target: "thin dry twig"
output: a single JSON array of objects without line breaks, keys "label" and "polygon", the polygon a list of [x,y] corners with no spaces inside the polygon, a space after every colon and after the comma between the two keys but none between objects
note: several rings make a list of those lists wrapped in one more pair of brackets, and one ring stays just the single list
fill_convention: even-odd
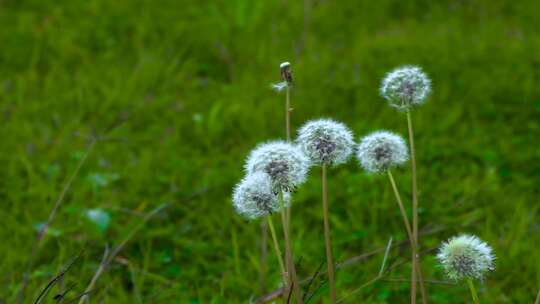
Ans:
[{"label": "thin dry twig", "polygon": [[51,279],[45,287],[40,293],[34,302],[34,304],[39,304],[46,295],[54,285],[64,277],[64,276],[78,259],[82,253],[78,253],[80,254],[78,255],[72,259],[60,273]]},{"label": "thin dry twig", "polygon": [[131,230],[123,241],[115,247],[113,251],[109,254],[108,246],[106,246],[102,260],[98,269],[91,280],[89,284],[85,290],[86,295],[80,298],[79,304],[82,304],[89,301],[87,300],[89,299],[88,295],[93,289],[96,283],[99,278],[107,269],[110,264],[115,258],[124,248],[127,243],[132,239],[136,232],[142,228],[146,223],[149,220],[155,215],[167,207],[168,207],[168,204],[162,204],[148,213],[146,215],[142,220],[135,228]]}]

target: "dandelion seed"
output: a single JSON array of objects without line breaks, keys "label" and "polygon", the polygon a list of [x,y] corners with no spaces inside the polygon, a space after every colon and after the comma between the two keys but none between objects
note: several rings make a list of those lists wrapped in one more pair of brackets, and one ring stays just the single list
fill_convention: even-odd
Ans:
[{"label": "dandelion seed", "polygon": [[329,119],[320,119],[307,122],[301,127],[298,133],[297,143],[312,163],[318,165],[327,164],[336,165],[344,163],[348,160],[352,152],[354,143],[352,132],[342,123]]},{"label": "dandelion seed", "polygon": [[283,82],[276,83],[271,85],[272,88],[277,91],[280,92],[286,88],[287,88],[288,85],[287,82],[283,81]]},{"label": "dandelion seed", "polygon": [[477,279],[482,280],[487,272],[494,269],[494,261],[495,257],[490,246],[475,236],[471,235],[462,235],[452,238],[442,244],[438,252],[437,257],[449,278],[454,280],[471,279]]},{"label": "dandelion seed", "polygon": [[282,191],[290,192],[305,181],[309,168],[309,161],[307,158],[297,146],[283,141],[274,141],[262,144],[252,151],[246,160],[245,169],[248,175],[258,172],[263,172],[269,175],[272,182],[273,189],[276,193]]},{"label": "dandelion seed", "polygon": [[[235,188],[233,192],[233,205],[237,212],[248,219],[254,219],[271,214],[280,210],[281,207],[277,196],[272,189],[272,183],[270,177],[265,173],[261,172],[257,172],[245,177]],[[287,197],[285,200],[287,205],[290,199]]]},{"label": "dandelion seed", "polygon": [[362,167],[367,171],[373,173],[379,173],[387,170],[393,167],[401,165],[408,160],[408,152],[406,144],[402,137],[389,131],[376,131],[362,138],[357,149],[357,157]]},{"label": "dandelion seed", "polygon": [[408,110],[414,106],[423,104],[431,91],[431,82],[430,80],[420,67],[412,66],[403,66],[387,74],[382,83],[380,90],[381,95],[388,100],[389,104],[399,110]]}]

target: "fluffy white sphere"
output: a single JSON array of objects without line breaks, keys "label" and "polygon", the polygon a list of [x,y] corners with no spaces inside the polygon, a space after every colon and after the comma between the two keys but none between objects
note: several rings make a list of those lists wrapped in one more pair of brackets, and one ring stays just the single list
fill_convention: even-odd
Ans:
[{"label": "fluffy white sphere", "polygon": [[238,213],[249,219],[255,219],[279,211],[281,207],[277,196],[272,189],[272,183],[270,177],[265,173],[261,172],[257,172],[245,177],[241,182],[237,184],[233,192],[233,206]]},{"label": "fluffy white sphere", "polygon": [[304,124],[298,131],[297,143],[313,164],[321,165],[324,164],[336,165],[344,163],[348,160],[352,152],[354,144],[352,132],[342,123],[329,119],[319,119],[310,121]]},{"label": "fluffy white sphere", "polygon": [[297,146],[283,141],[272,141],[258,146],[251,152],[246,161],[245,166],[245,170],[248,175],[258,172],[263,172],[269,175],[275,192],[284,191],[288,192],[293,191],[296,187],[305,182],[309,167],[309,160]]},{"label": "fluffy white sphere", "polygon": [[382,130],[374,132],[362,138],[358,146],[356,155],[362,167],[367,171],[373,173],[383,172],[393,167],[398,166],[406,162],[409,156],[406,144],[403,138],[400,136],[391,132]]},{"label": "fluffy white sphere", "polygon": [[380,93],[391,105],[399,110],[407,110],[416,105],[423,104],[431,91],[431,82],[430,80],[420,67],[412,66],[403,66],[387,74],[381,84]]},{"label": "fluffy white sphere", "polygon": [[464,278],[474,278],[482,280],[486,273],[494,269],[494,261],[495,257],[490,246],[483,242],[475,236],[471,235],[462,235],[452,238],[442,244],[438,252],[437,257],[449,278],[455,280],[460,280]]}]

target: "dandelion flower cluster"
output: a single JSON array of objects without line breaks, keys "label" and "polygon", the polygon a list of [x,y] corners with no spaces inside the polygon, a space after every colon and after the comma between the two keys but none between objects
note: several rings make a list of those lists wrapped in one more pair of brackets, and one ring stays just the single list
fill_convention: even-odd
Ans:
[{"label": "dandelion flower cluster", "polygon": [[327,119],[320,119],[307,122],[301,127],[298,133],[297,142],[303,151],[312,163],[319,165],[325,164],[338,165],[346,162],[351,155],[354,145],[352,132],[342,123]]},{"label": "dandelion flower cluster", "polygon": [[[270,177],[265,173],[261,172],[257,172],[250,175],[248,175],[238,183],[233,192],[233,205],[237,212],[249,219],[255,219],[279,211],[281,207],[279,201],[279,199],[272,189],[272,183]],[[290,200],[286,199],[287,203]]]},{"label": "dandelion flower cluster", "polygon": [[245,168],[247,175],[257,172],[263,172],[269,175],[272,182],[274,192],[286,191],[288,192],[293,191],[296,187],[305,182],[309,167],[309,161],[307,158],[297,146],[283,141],[274,141],[262,144],[257,147],[251,152],[246,161]]},{"label": "dandelion flower cluster", "polygon": [[378,173],[402,164],[408,160],[408,151],[404,139],[398,135],[388,131],[376,131],[362,138],[358,146],[356,155],[362,167],[367,171],[373,173]]},{"label": "dandelion flower cluster", "polygon": [[443,243],[438,252],[437,257],[445,270],[448,277],[454,280],[460,280],[464,278],[473,278],[482,280],[485,274],[489,271],[494,269],[494,261],[495,257],[490,246],[475,236],[471,235],[462,235],[454,237]]},{"label": "dandelion flower cluster", "polygon": [[407,110],[414,106],[424,103],[431,91],[431,82],[430,80],[420,67],[412,66],[405,66],[396,69],[393,71],[387,74],[382,83],[380,90],[381,95],[390,102],[390,105],[400,110]]}]

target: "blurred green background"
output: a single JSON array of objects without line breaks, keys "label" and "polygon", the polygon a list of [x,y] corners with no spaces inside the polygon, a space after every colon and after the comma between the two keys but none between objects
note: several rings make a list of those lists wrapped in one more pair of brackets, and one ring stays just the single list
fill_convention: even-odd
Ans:
[{"label": "blurred green background", "polygon": [[[0,303],[15,303],[39,225],[44,223],[63,187],[88,148],[92,136],[99,137],[66,196],[32,267],[25,303],[32,303],[39,291],[73,257],[85,250],[66,276],[65,283],[76,282],[75,291],[82,293],[96,270],[106,245],[115,246],[141,221],[141,214],[167,202],[170,206],[151,220],[136,234],[98,282],[91,302],[118,303],[245,303],[279,286],[278,262],[270,254],[265,287],[260,285],[260,225],[235,215],[230,202],[231,189],[242,176],[243,159],[258,142],[284,137],[283,95],[270,90],[270,84],[279,81],[279,63],[291,61],[296,82],[292,95],[294,129],[311,118],[330,117],[347,123],[357,138],[381,127],[406,135],[406,117],[390,108],[378,94],[379,84],[386,72],[402,64],[420,64],[433,80],[433,94],[426,104],[413,113],[418,154],[421,228],[428,232],[421,240],[423,250],[431,250],[442,240],[461,232],[474,233],[493,246],[497,256],[497,268],[479,288],[483,303],[532,303],[540,287],[540,220],[538,199],[540,176],[540,22],[538,1],[260,1],[238,0],[214,1],[0,0],[0,198]],[[367,176],[354,161],[330,171],[330,202],[336,260],[341,261],[385,246],[391,236],[396,242],[407,239],[386,176]],[[393,269],[381,282],[356,290],[378,273],[383,254],[378,254],[338,271],[339,294],[350,303],[409,303],[409,264]],[[319,172],[315,167],[308,182],[295,195],[292,229],[296,257],[302,257],[299,276],[310,276],[324,259]],[[464,285],[427,284],[430,303],[467,303],[470,297]],[[426,279],[445,280],[431,252],[424,254],[423,267]],[[397,183],[410,206],[410,167],[395,171]],[[391,250],[389,263],[409,260],[408,247]],[[311,302],[319,303],[328,296],[324,287]],[[45,303],[52,303],[54,288]]]}]

